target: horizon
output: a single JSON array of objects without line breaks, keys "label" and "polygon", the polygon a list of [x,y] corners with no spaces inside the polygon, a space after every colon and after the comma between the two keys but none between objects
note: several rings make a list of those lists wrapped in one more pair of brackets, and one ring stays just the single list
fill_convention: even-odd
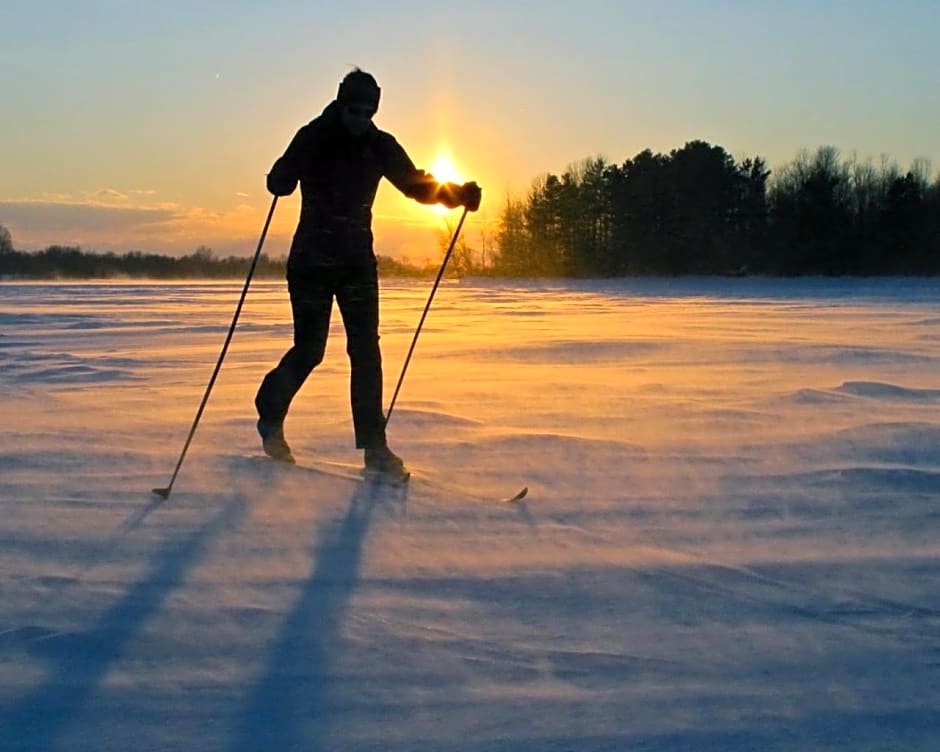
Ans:
[{"label": "horizon", "polygon": [[[9,229],[18,250],[37,250],[56,244],[118,254],[132,250],[178,256],[206,245],[222,256],[252,254],[271,198],[264,190],[264,174],[295,133],[333,98],[338,81],[355,64],[375,74],[384,93],[376,125],[396,136],[419,167],[443,166],[484,186],[484,203],[466,226],[469,240],[496,221],[508,195],[525,193],[534,179],[597,155],[618,165],[646,148],[665,153],[697,138],[724,148],[736,159],[760,155],[774,171],[802,150],[831,145],[862,160],[890,158],[904,170],[919,157],[940,165],[935,136],[940,124],[940,103],[924,93],[936,88],[940,59],[930,37],[939,13],[930,2],[763,6],[724,2],[705,9],[688,1],[650,7],[637,3],[588,2],[576,8],[482,2],[469,11],[353,1],[340,8],[306,7],[285,0],[256,9],[209,2],[194,7],[178,2],[143,8],[98,0],[81,5],[49,0],[4,10],[8,41],[0,53],[0,63],[11,73],[0,87],[7,116],[0,126],[0,140],[10,146],[0,178],[0,223]],[[383,180],[375,206],[375,252],[417,265],[438,256],[437,234],[447,215],[405,199]],[[279,204],[264,251],[274,257],[286,254],[297,215],[299,191]],[[402,55],[401,39],[418,40]]]}]

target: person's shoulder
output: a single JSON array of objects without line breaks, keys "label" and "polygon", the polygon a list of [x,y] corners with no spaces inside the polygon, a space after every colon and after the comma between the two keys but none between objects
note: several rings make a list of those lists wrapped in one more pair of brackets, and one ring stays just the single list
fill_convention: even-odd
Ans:
[{"label": "person's shoulder", "polygon": [[373,138],[373,141],[381,152],[386,153],[401,150],[402,148],[396,138],[389,132],[376,128]]},{"label": "person's shoulder", "polygon": [[300,127],[298,132],[308,135],[320,134],[324,129],[325,123],[323,115],[319,115]]},{"label": "person's shoulder", "polygon": [[331,103],[320,113],[300,128],[300,131],[310,135],[322,136],[326,132],[335,127],[336,121],[335,103]]},{"label": "person's shoulder", "polygon": [[322,113],[300,127],[296,133],[295,140],[299,145],[308,148],[315,148],[323,144],[328,139],[329,131],[328,124]]}]

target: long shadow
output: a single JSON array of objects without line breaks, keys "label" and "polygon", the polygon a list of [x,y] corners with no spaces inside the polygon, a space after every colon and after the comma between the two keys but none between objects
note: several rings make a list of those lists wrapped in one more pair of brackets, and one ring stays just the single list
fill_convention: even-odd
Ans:
[{"label": "long shadow", "polygon": [[239,520],[245,512],[245,499],[237,498],[228,504],[200,528],[186,538],[169,545],[154,556],[152,568],[145,578],[133,585],[85,632],[70,634],[42,642],[41,655],[49,661],[49,676],[45,683],[11,705],[0,709],[0,750],[26,750],[42,752],[59,746],[57,742],[93,696],[111,667],[120,660],[132,639],[157,612],[170,593],[183,582],[187,573],[200,559],[213,539],[222,531]]},{"label": "long shadow", "polygon": [[538,524],[529,507],[528,502],[524,500],[519,500],[521,501],[514,502],[513,505],[519,516],[524,521],[525,521],[533,533],[538,534]]},{"label": "long shadow", "polygon": [[343,521],[323,534],[314,547],[312,573],[291,613],[287,616],[267,660],[266,671],[252,691],[241,714],[231,749],[235,752],[256,752],[260,750],[301,750],[315,752],[330,749],[327,742],[338,680],[335,669],[335,657],[341,648],[339,636],[347,607],[358,584],[363,548],[371,515],[377,503],[387,501],[393,493],[397,502],[403,503],[407,495],[407,486],[395,489],[377,484],[362,484],[357,488]]}]

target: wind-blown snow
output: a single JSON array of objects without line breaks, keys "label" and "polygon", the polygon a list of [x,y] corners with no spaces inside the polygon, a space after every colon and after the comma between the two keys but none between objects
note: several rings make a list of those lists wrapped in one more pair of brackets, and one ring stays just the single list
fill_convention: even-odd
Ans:
[{"label": "wind-blown snow", "polygon": [[[416,472],[407,489],[376,488],[260,459],[252,401],[257,384],[290,343],[291,328],[284,284],[256,283],[171,498],[162,504],[150,489],[167,484],[231,321],[241,284],[0,284],[0,746],[0,750],[405,750],[469,752],[523,750],[940,750],[940,282],[928,280],[676,280],[559,283],[447,282],[438,293],[389,426],[392,445]],[[354,463],[344,340],[337,314],[327,357],[296,400],[285,429],[300,463],[318,458]],[[383,283],[382,334],[388,400],[427,295],[427,282]],[[523,484],[531,494],[519,504],[498,502]]]}]

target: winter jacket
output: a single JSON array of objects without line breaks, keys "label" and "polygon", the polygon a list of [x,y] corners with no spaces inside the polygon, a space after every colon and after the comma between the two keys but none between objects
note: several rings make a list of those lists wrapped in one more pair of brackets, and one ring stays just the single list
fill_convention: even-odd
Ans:
[{"label": "winter jacket", "polygon": [[353,136],[342,126],[338,102],[334,101],[316,118],[299,130],[282,156],[276,161],[267,177],[268,190],[279,197],[291,194],[300,181],[302,199],[300,216],[291,247],[287,269],[297,271],[318,266],[355,265],[373,261],[372,207],[380,179],[384,176],[404,194],[424,204],[442,203],[458,206],[459,186],[438,183],[433,176],[417,168],[393,136],[371,124],[367,132],[359,137]]}]

